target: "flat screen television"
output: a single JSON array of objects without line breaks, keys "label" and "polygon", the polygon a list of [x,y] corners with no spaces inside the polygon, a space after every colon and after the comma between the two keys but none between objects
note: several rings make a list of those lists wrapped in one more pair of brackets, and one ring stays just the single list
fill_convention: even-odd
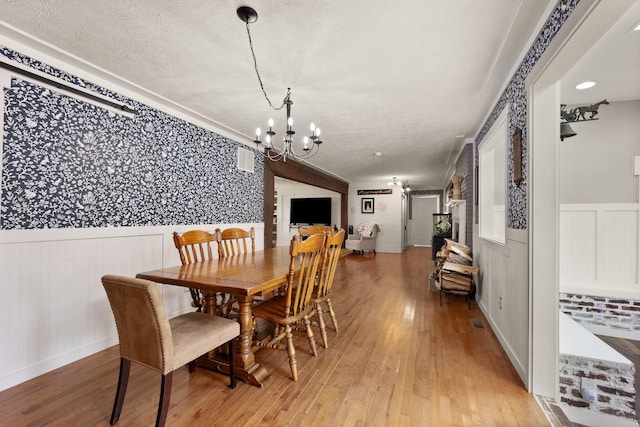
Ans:
[{"label": "flat screen television", "polygon": [[316,224],[331,225],[331,197],[326,198],[295,198],[291,199],[290,219],[290,224]]}]

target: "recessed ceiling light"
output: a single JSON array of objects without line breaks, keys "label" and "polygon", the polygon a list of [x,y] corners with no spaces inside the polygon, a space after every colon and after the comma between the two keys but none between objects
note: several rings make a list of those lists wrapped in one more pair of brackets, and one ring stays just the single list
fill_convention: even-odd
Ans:
[{"label": "recessed ceiling light", "polygon": [[596,84],[596,82],[592,81],[586,81],[576,85],[576,89],[581,90],[587,89],[595,86]]},{"label": "recessed ceiling light", "polygon": [[383,153],[381,152],[375,152],[372,154],[376,157],[382,157],[383,155]]}]

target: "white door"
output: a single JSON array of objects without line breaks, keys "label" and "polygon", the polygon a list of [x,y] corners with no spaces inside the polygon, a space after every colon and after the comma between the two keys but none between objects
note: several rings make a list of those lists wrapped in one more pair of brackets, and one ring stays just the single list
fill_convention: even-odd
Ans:
[{"label": "white door", "polygon": [[438,213],[438,198],[433,196],[412,196],[411,211],[412,209],[411,217],[408,221],[408,241],[409,245],[420,246],[429,246],[432,244],[433,222],[433,213]]}]

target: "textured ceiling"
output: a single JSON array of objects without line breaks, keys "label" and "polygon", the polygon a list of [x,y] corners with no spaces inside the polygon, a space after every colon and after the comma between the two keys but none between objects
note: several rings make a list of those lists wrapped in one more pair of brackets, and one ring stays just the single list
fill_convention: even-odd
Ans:
[{"label": "textured ceiling", "polygon": [[[305,133],[311,120],[323,129],[321,153],[307,162],[349,181],[387,182],[393,176],[408,180],[414,189],[441,188],[452,172],[450,166],[466,138],[473,138],[524,49],[531,43],[531,34],[554,1],[528,0],[385,1],[351,0],[249,2],[188,0],[105,1],[83,0],[26,0],[0,2],[0,34],[24,33],[26,44],[39,48],[38,40],[77,59],[78,68],[97,73],[107,82],[121,79],[213,121],[250,141],[256,126],[264,127],[269,116],[282,126],[285,115],[283,111],[273,112],[262,95],[254,70],[244,23],[236,17],[237,6],[248,5],[256,9],[260,18],[251,27],[255,51],[266,92],[275,106],[280,104],[290,86],[297,136]],[[383,157],[374,157],[373,152],[383,152]]]},{"label": "textured ceiling", "polygon": [[[640,32],[632,29],[640,24],[640,1],[636,1],[606,32],[572,68],[562,79],[562,87],[561,98],[563,103],[573,105],[577,104],[586,105],[605,99],[611,102],[629,101],[640,99]],[[597,82],[596,86],[587,90],[576,90],[575,85],[585,81],[592,81]]]}]

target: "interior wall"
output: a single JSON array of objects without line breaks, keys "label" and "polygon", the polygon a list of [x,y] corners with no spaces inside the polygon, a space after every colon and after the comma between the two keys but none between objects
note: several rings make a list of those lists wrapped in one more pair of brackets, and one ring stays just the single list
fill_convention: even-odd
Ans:
[{"label": "interior wall", "polygon": [[[0,232],[0,270],[3,274],[0,289],[0,321],[4,326],[0,332],[0,391],[117,344],[117,336],[113,316],[100,280],[105,273],[133,276],[141,272],[181,264],[171,236],[174,231],[182,232],[195,228],[211,231],[218,227],[256,227],[256,249],[263,248],[262,223],[246,224],[221,224],[217,223],[174,226],[130,227],[6,231]],[[160,285],[164,303],[170,317],[192,310],[188,289],[175,286]]]},{"label": "interior wall", "polygon": [[[502,112],[508,108],[507,208],[506,233],[506,244],[500,245],[478,238],[478,225],[474,224],[474,263],[480,266],[480,273],[478,297],[479,304],[506,352],[527,387],[532,390],[531,376],[533,366],[542,371],[548,369],[549,381],[543,382],[533,391],[543,395],[555,397],[557,376],[556,362],[557,354],[549,354],[547,358],[531,359],[530,346],[539,344],[530,340],[532,328],[529,320],[538,314],[529,311],[531,306],[550,307],[549,298],[555,300],[555,311],[557,308],[557,282],[550,282],[556,289],[550,298],[546,293],[531,295],[529,285],[529,242],[527,231],[529,218],[528,197],[529,185],[528,181],[529,161],[528,99],[525,84],[527,78],[575,8],[578,1],[560,0],[525,54],[475,139],[474,153],[477,160],[477,148]],[[514,151],[511,139],[518,129],[522,131],[522,181],[517,185],[513,180]],[[550,314],[544,318],[550,321],[539,323],[544,327],[535,329],[536,333],[557,335],[557,323]],[[546,301],[543,297],[536,302],[534,297],[547,295]],[[539,343],[548,343],[543,336]]]},{"label": "interior wall", "polygon": [[575,123],[571,125],[578,135],[563,140],[559,146],[559,191],[560,203],[638,203],[638,179],[633,172],[634,156],[640,156],[640,143],[637,138],[640,133],[640,100],[623,102],[614,102],[599,107],[598,120]]},{"label": "interior wall", "polygon": [[[135,100],[126,97],[16,52],[3,46],[0,55],[27,64],[34,69],[128,104],[136,111],[134,116],[124,116],[84,100],[3,73],[4,97],[0,202],[0,269],[3,279],[0,288],[0,322],[5,325],[0,334],[0,389],[4,389],[116,344],[115,323],[99,279],[104,273],[132,275],[142,271],[180,264],[171,236],[172,232],[198,228],[212,231],[218,227],[256,227],[256,248],[263,248],[263,162],[254,159],[253,173],[238,169],[238,142]],[[162,286],[162,292],[169,316],[191,309],[189,294],[178,287]]]},{"label": "interior wall", "polygon": [[298,234],[298,226],[291,227],[289,222],[291,198],[325,197],[331,197],[331,224],[335,226],[339,229],[345,227],[340,223],[341,207],[341,197],[339,193],[305,184],[284,179],[278,178],[275,182],[275,187],[277,202],[277,246],[285,246],[289,245],[293,236]]},{"label": "interior wall", "polygon": [[340,226],[348,223],[348,215],[347,211],[349,191],[349,184],[345,181],[314,168],[304,163],[291,160],[284,162],[274,162],[264,159],[264,239],[268,243],[273,241],[274,226],[273,219],[273,209],[275,197],[275,181],[276,177],[285,178],[289,180],[306,184],[316,187],[333,191],[340,195],[340,213],[339,220],[336,224]]},{"label": "interior wall", "polygon": [[[399,187],[392,188],[392,194],[383,194],[361,195],[356,194],[358,190],[365,190],[388,189],[385,183],[375,182],[359,182],[350,184],[349,195],[349,225],[353,226],[355,230],[359,224],[365,221],[372,221],[378,223],[381,228],[377,235],[377,252],[400,253],[403,251],[403,227],[402,200],[403,194]],[[362,213],[362,198],[374,198],[374,213]]]},{"label": "interior wall", "polygon": [[3,58],[30,64],[31,68],[123,102],[136,110],[133,116],[115,113],[96,104],[26,80],[5,70],[0,71],[2,82],[10,85],[4,89],[2,152],[2,194],[0,200],[0,230],[62,228],[77,228],[212,223],[245,223],[261,221],[263,216],[263,164],[256,155],[247,171],[238,168],[238,152],[241,144],[210,131],[97,86],[8,49],[0,49]]}]

